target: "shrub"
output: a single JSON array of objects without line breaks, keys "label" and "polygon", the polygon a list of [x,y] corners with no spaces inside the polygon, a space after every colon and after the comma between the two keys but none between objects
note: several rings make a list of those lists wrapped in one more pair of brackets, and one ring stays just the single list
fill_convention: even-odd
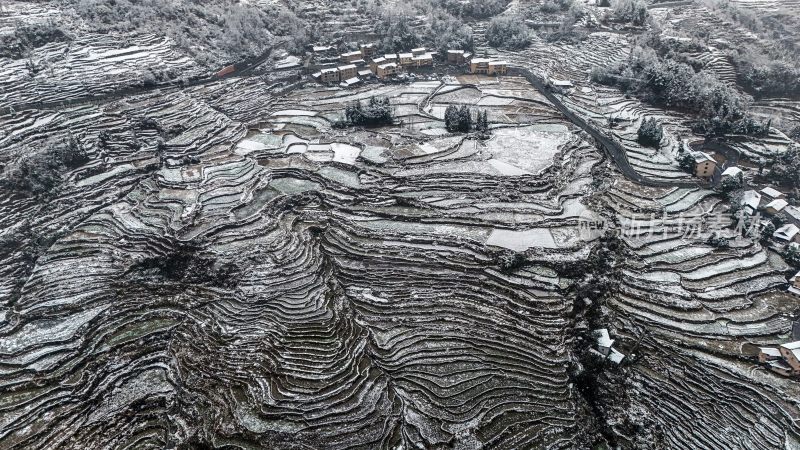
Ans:
[{"label": "shrub", "polygon": [[643,145],[653,147],[659,148],[663,135],[663,127],[653,118],[643,120],[638,130],[638,142]]},{"label": "shrub", "polygon": [[486,38],[489,45],[496,48],[500,48],[512,50],[517,50],[525,48],[529,46],[531,41],[530,33],[527,27],[523,22],[522,17],[496,17],[491,20],[486,30]]}]

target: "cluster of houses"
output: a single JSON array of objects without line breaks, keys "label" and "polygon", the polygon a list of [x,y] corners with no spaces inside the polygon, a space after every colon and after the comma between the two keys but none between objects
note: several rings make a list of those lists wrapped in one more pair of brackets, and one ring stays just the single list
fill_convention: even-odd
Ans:
[{"label": "cluster of houses", "polygon": [[[322,68],[311,75],[320,82],[325,84],[338,83],[343,87],[349,87],[373,76],[383,80],[393,77],[405,70],[412,70],[416,68],[431,67],[438,56],[437,52],[431,51],[423,47],[413,49],[409,52],[378,55],[376,44],[361,44],[358,50],[339,54],[334,65],[330,53],[335,49],[330,46],[316,46],[312,48],[315,59],[331,62],[330,67]],[[506,75],[508,67],[508,62],[482,58],[473,58],[471,53],[460,50],[447,50],[446,61],[451,64],[468,64],[470,73],[490,75]]]},{"label": "cluster of houses", "polygon": [[777,228],[773,234],[773,237],[777,243],[785,245],[800,244],[800,208],[788,204],[786,198],[786,194],[772,187],[765,187],[759,191],[753,190],[748,190],[744,192],[740,201],[741,210],[748,215],[753,216],[760,212],[767,216],[774,216],[780,213],[788,222]]},{"label": "cluster of houses", "polygon": [[800,375],[800,341],[794,341],[775,347],[760,347],[758,356],[759,362],[764,364],[771,370],[779,374],[787,377]]}]

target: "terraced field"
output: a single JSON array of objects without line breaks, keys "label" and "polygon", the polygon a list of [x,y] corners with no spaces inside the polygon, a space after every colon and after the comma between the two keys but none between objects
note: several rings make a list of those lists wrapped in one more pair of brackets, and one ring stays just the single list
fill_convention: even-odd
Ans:
[{"label": "terraced field", "polygon": [[[139,34],[120,44],[119,35],[83,33],[73,43],[50,43],[33,50],[34,69],[22,59],[0,61],[0,160],[0,449],[224,448],[312,449],[539,449],[793,449],[800,448],[800,384],[755,365],[753,346],[787,342],[800,301],[785,292],[788,265],[777,252],[736,231],[727,200],[680,169],[676,161],[680,141],[699,142],[682,114],[662,111],[589,80],[591,68],[627,59],[631,40],[625,32],[602,28],[577,43],[549,42],[537,35],[531,47],[520,52],[488,51],[513,63],[512,76],[492,77],[453,73],[438,80],[380,84],[345,89],[322,86],[298,76],[296,69],[155,88],[142,80],[163,73],[166,80],[210,75],[166,38]],[[375,28],[356,5],[316,1],[297,9],[298,15],[346,41],[371,38]],[[376,127],[339,127],[346,103],[387,97],[394,123]],[[489,135],[448,132],[443,118],[451,104],[489,113]],[[776,129],[768,136],[733,143],[743,158],[766,157],[787,150],[791,139]],[[651,4],[651,13],[680,30],[702,8],[680,4],[669,9]],[[665,126],[661,149],[644,148],[635,141],[640,123],[654,117]],[[59,9],[11,2],[12,16],[45,23]],[[568,93],[540,93],[521,73],[573,81]],[[712,48],[695,56],[727,82],[736,81],[721,52]],[[594,330],[606,329],[623,362],[596,358]],[[783,110],[787,121],[796,120],[796,103],[789,99],[758,104],[765,118]],[[81,149],[81,160],[46,166],[39,157],[67,147]],[[621,169],[598,135],[616,142],[637,178]],[[477,47],[485,46],[486,21],[472,21]],[[31,167],[54,173],[47,192],[35,189],[43,180]],[[708,240],[719,229],[728,246]],[[0,14],[0,32],[14,26]],[[525,4],[510,2],[509,15]]]}]

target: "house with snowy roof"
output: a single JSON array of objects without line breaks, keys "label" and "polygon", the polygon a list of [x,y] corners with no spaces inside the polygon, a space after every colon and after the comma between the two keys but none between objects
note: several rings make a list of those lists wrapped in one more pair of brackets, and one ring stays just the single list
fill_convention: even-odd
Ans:
[{"label": "house with snowy roof", "polygon": [[707,153],[699,151],[692,151],[690,154],[694,163],[694,175],[700,178],[707,179],[712,177],[716,168],[716,161]]},{"label": "house with snowy roof", "polygon": [[777,229],[773,234],[773,237],[780,242],[785,243],[800,242],[800,228],[793,224],[786,224]]},{"label": "house with snowy roof", "polygon": [[742,207],[744,212],[749,215],[755,215],[758,209],[761,199],[761,194],[754,190],[748,190],[743,193],[740,203]]},{"label": "house with snowy roof", "polygon": [[767,214],[774,215],[780,213],[788,204],[787,200],[781,199],[777,199],[767,203],[764,209]]},{"label": "house with snowy roof", "polygon": [[721,175],[722,180],[729,179],[727,178],[734,179],[742,179],[743,175],[743,171],[739,168],[735,166],[726,168]]},{"label": "house with snowy roof", "polygon": [[800,296],[800,271],[793,276],[789,279],[790,285],[790,286],[787,291],[795,295]]},{"label": "house with snowy roof", "polygon": [[760,191],[763,197],[769,202],[773,200],[780,199],[786,199],[786,194],[779,191],[771,187],[765,187]]},{"label": "house with snowy roof", "polygon": [[780,345],[779,348],[781,354],[788,365],[792,367],[793,374],[800,374],[800,341],[795,341],[789,343]]}]

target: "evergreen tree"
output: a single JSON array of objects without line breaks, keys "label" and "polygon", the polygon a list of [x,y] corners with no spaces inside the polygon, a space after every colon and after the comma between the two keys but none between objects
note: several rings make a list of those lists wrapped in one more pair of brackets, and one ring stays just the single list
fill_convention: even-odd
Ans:
[{"label": "evergreen tree", "polygon": [[663,137],[663,127],[653,118],[643,120],[638,130],[638,142],[643,145],[659,148],[660,147],[660,143]]},{"label": "evergreen tree", "polygon": [[462,105],[459,111],[459,115],[458,128],[460,132],[466,132],[470,131],[472,124],[471,111],[469,107],[465,105]]}]

